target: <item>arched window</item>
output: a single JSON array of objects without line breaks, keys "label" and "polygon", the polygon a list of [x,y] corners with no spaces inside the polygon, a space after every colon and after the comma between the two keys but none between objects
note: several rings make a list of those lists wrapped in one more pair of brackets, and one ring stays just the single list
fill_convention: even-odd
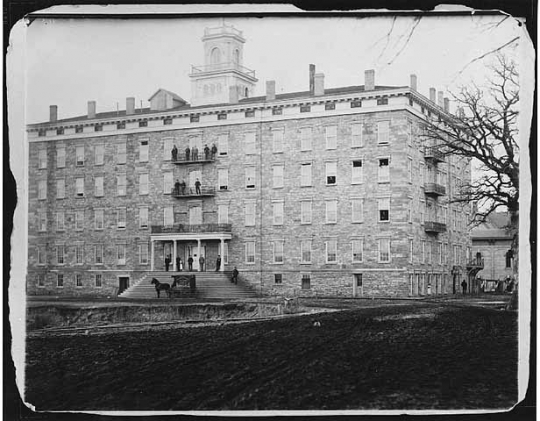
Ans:
[{"label": "arched window", "polygon": [[233,60],[235,64],[239,64],[240,58],[240,54],[238,49],[235,49],[234,52],[233,56]]},{"label": "arched window", "polygon": [[220,48],[215,47],[211,52],[211,64],[217,64],[221,62],[221,53],[219,49]]},{"label": "arched window", "polygon": [[512,266],[513,251],[512,250],[508,250],[505,256],[506,264],[506,268],[511,268]]}]

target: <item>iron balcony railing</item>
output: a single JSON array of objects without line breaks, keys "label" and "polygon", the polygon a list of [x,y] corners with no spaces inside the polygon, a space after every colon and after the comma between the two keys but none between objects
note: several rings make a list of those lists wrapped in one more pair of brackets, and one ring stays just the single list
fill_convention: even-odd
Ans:
[{"label": "iron balcony railing", "polygon": [[207,65],[196,66],[192,66],[191,75],[202,73],[217,71],[230,70],[234,70],[249,76],[255,78],[255,71],[250,69],[235,62],[221,62],[223,63],[218,63]]},{"label": "iron balcony railing", "polygon": [[446,224],[444,223],[432,221],[425,221],[424,226],[425,232],[430,233],[441,233],[446,232]]},{"label": "iron balcony railing", "polygon": [[424,155],[425,159],[430,159],[434,161],[435,162],[443,162],[444,160],[444,155],[441,151],[439,147],[433,146],[431,147],[426,147],[425,150]]},{"label": "iron balcony railing", "polygon": [[194,186],[187,186],[183,189],[180,187],[179,191],[174,188],[172,189],[171,194],[172,196],[177,198],[192,197],[208,197],[215,196],[215,188],[208,186],[202,186],[198,189]]},{"label": "iron balcony railing", "polygon": [[204,163],[215,162],[215,157],[210,154],[207,155],[199,152],[196,156],[190,153],[189,158],[185,152],[183,153],[179,151],[176,159],[173,157],[171,157],[171,162],[177,164],[184,164],[199,163],[197,164]]},{"label": "iron balcony railing", "polygon": [[219,233],[217,232],[230,233],[232,230],[232,224],[175,224],[170,226],[160,225],[151,225],[151,233],[155,234],[168,233]]},{"label": "iron balcony railing", "polygon": [[446,187],[436,183],[425,183],[424,188],[425,194],[427,195],[442,196],[446,194]]},{"label": "iron balcony railing", "polygon": [[477,258],[470,260],[467,264],[467,268],[468,270],[475,269],[483,269],[484,267],[484,259],[482,258]]}]

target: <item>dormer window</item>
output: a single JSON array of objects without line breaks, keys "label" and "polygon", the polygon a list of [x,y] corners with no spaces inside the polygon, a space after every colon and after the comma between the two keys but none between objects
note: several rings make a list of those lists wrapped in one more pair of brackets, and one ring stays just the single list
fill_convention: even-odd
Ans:
[{"label": "dormer window", "polygon": [[331,103],[326,103],[325,106],[325,110],[335,110],[335,106],[336,106],[334,102],[329,102]]},{"label": "dormer window", "polygon": [[75,133],[82,133],[83,131],[83,127],[81,126],[76,126],[75,129]]},{"label": "dormer window", "polygon": [[117,124],[117,128],[118,130],[123,129],[125,129],[125,122],[118,122]]},{"label": "dormer window", "polygon": [[356,99],[357,100],[353,100],[350,105],[351,108],[361,108],[362,106],[362,102],[360,100]]},{"label": "dormer window", "polygon": [[199,122],[199,115],[191,115],[190,118],[190,122]]},{"label": "dormer window", "polygon": [[218,114],[218,120],[226,120],[227,118],[227,114],[225,113],[220,113],[222,114]]},{"label": "dormer window", "polygon": [[148,126],[148,122],[146,121],[139,121],[139,127],[146,127]]},{"label": "dormer window", "polygon": [[272,115],[282,115],[282,108],[273,108],[272,111]]},{"label": "dormer window", "polygon": [[254,114],[254,110],[249,110],[245,112],[245,117],[254,117],[255,113]]},{"label": "dormer window", "polygon": [[56,131],[57,135],[63,135],[64,133],[64,128],[58,128]]},{"label": "dormer window", "polygon": [[163,120],[163,124],[166,125],[172,125],[172,120],[173,122],[172,118],[166,118]]},{"label": "dormer window", "polygon": [[44,129],[39,129],[38,134],[39,137],[45,137],[46,135],[46,130]]},{"label": "dormer window", "polygon": [[310,105],[304,105],[300,107],[300,111],[301,113],[310,112],[311,110],[311,109]]},{"label": "dormer window", "polygon": [[97,132],[103,131],[103,125],[95,125],[94,127],[94,131]]},{"label": "dormer window", "polygon": [[388,105],[388,98],[380,98],[378,99],[377,100],[377,105]]}]

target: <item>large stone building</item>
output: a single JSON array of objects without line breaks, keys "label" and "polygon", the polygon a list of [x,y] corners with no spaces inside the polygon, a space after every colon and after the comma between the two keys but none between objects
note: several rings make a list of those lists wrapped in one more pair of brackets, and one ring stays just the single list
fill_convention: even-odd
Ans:
[{"label": "large stone building", "polygon": [[[265,293],[355,296],[399,296],[452,293],[455,282],[465,275],[465,261],[470,258],[470,240],[467,225],[470,209],[449,202],[461,182],[470,178],[470,164],[461,158],[443,157],[435,145],[427,144],[421,135],[422,122],[429,118],[450,122],[449,101],[432,88],[428,99],[417,91],[416,76],[411,75],[410,86],[376,86],[374,71],[365,71],[363,85],[329,89],[324,86],[324,76],[310,66],[309,91],[277,94],[274,81],[266,81],[266,96],[252,97],[256,81],[255,72],[243,66],[243,33],[228,25],[204,30],[205,65],[191,68],[192,92],[191,103],[162,88],[150,98],[150,108],[136,109],[134,98],[127,98],[125,111],[96,113],[96,102],[89,101],[87,115],[59,120],[56,106],[51,106],[49,122],[28,125],[29,153],[29,256],[27,286],[28,294],[113,294],[139,281],[152,270],[163,270],[165,255],[180,256],[184,262],[192,255],[196,271],[200,254],[206,256],[207,268],[212,271],[218,254],[224,257],[221,271],[237,267],[242,278]],[[205,154],[205,145],[217,147],[217,154]],[[185,189],[175,189],[176,180],[187,183]],[[176,160],[171,159],[173,145],[179,150]],[[200,180],[200,193],[194,185]]]}]

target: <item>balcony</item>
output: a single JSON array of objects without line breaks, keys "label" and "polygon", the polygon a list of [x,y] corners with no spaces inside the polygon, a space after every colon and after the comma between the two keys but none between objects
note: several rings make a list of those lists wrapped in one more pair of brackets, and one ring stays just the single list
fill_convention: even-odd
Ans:
[{"label": "balcony", "polygon": [[442,196],[446,194],[446,188],[443,186],[439,184],[435,183],[425,183],[424,188],[424,189],[426,195],[435,196]]},{"label": "balcony", "polygon": [[241,65],[235,62],[221,62],[223,63],[218,63],[207,65],[196,66],[192,66],[190,76],[195,76],[204,73],[218,72],[231,70],[236,71],[252,78],[255,78],[255,71]]},{"label": "balcony", "polygon": [[151,233],[154,234],[187,233],[228,233],[232,232],[232,224],[175,224],[171,226],[155,225],[151,225]]},{"label": "balcony", "polygon": [[192,187],[185,187],[185,189],[178,191],[172,188],[171,195],[176,198],[184,198],[205,197],[211,197],[215,196],[215,188],[208,186],[201,186],[199,193],[193,185]]},{"label": "balcony", "polygon": [[475,270],[479,271],[483,269],[484,267],[484,259],[482,258],[477,258],[468,262],[466,266],[468,271]]},{"label": "balcony", "polygon": [[433,161],[433,163],[442,162],[444,162],[444,155],[441,151],[439,147],[426,147],[425,150],[424,155],[424,159]]},{"label": "balcony", "polygon": [[206,156],[203,154],[199,153],[198,156],[192,156],[190,153],[189,159],[186,154],[179,151],[178,155],[175,160],[173,157],[170,161],[175,164],[199,164],[210,163],[215,162],[215,156],[210,155]]},{"label": "balcony", "polygon": [[430,221],[425,221],[424,224],[424,228],[426,233],[436,233],[434,234],[442,233],[446,232],[446,225],[445,223]]}]

